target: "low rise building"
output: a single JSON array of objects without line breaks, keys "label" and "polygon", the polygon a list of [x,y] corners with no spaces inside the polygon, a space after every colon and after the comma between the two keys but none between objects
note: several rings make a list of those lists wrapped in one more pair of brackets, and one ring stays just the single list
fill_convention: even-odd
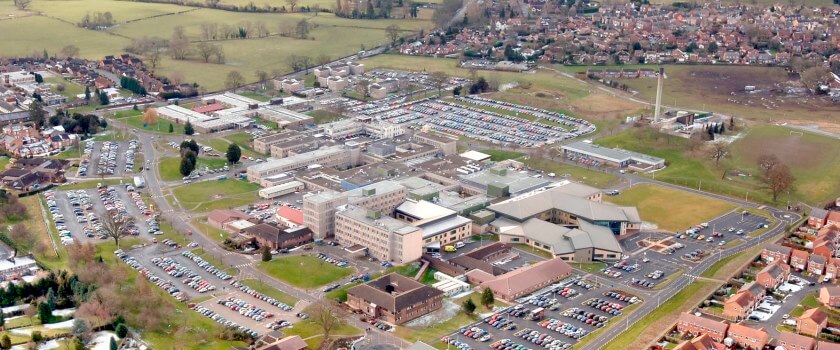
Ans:
[{"label": "low rise building", "polygon": [[831,285],[820,288],[818,299],[822,304],[830,307],[835,308],[840,307],[840,286],[835,285]]},{"label": "low rise building", "polygon": [[762,329],[755,329],[739,323],[734,323],[730,325],[728,332],[728,338],[732,339],[733,343],[745,349],[752,350],[762,350],[769,342],[770,338],[769,334]]},{"label": "low rise building", "polygon": [[792,248],[773,243],[767,245],[762,249],[761,256],[762,260],[767,262],[780,261],[785,264],[789,263],[792,251]]},{"label": "low rise building", "polygon": [[369,282],[347,289],[347,305],[352,309],[357,310],[371,318],[379,319],[392,324],[402,324],[435,311],[441,308],[444,293],[438,289],[425,285],[414,280],[395,273],[391,273]]},{"label": "low rise building", "polygon": [[335,238],[343,246],[359,245],[367,248],[368,255],[383,261],[393,261],[401,264],[417,260],[421,257],[423,236],[422,230],[405,222],[383,215],[380,211],[368,209],[350,204],[335,214]]},{"label": "low rise building", "polygon": [[676,326],[678,332],[682,334],[689,334],[693,336],[706,335],[716,342],[721,343],[726,338],[726,334],[729,326],[728,323],[714,320],[701,316],[697,316],[687,312],[680,313]]},{"label": "low rise building", "polygon": [[564,156],[576,160],[580,159],[585,160],[590,159],[598,161],[605,165],[622,168],[627,167],[633,170],[640,171],[649,171],[659,169],[665,167],[665,160],[660,158],[640,153],[617,148],[610,148],[599,146],[587,141],[580,141],[561,146]]},{"label": "low rise building", "polygon": [[820,334],[828,325],[828,316],[825,312],[818,308],[812,308],[805,311],[801,316],[796,319],[796,333],[803,334],[811,337],[818,338]]},{"label": "low rise building", "polygon": [[777,350],[779,346],[786,350],[814,350],[816,345],[816,339],[809,337],[789,332],[782,331],[776,340]]},{"label": "low rise building", "polygon": [[530,265],[496,276],[491,275],[486,272],[479,270],[475,270],[480,274],[486,275],[478,279],[486,279],[478,285],[481,288],[490,288],[497,298],[511,302],[521,297],[532,293],[538,290],[546,287],[571,275],[573,270],[567,263],[562,260],[556,258],[543,261]]},{"label": "low rise building", "polygon": [[208,224],[213,227],[220,229],[225,229],[225,225],[231,222],[239,220],[254,220],[253,217],[239,210],[231,209],[218,209],[212,211],[207,218]]},{"label": "low rise building", "polygon": [[776,288],[786,281],[790,273],[790,267],[777,259],[776,261],[770,263],[756,274],[756,282],[765,288],[770,289],[774,289]]},{"label": "low rise building", "polygon": [[260,223],[243,230],[243,234],[247,237],[252,237],[257,241],[260,246],[266,246],[273,250],[296,247],[313,241],[312,231],[305,227],[286,228],[271,224],[265,223]]},{"label": "low rise building", "polygon": [[359,149],[342,145],[335,145],[318,149],[311,152],[303,153],[280,159],[270,159],[265,162],[247,167],[247,176],[250,181],[259,183],[262,178],[279,174],[312,165],[318,165],[326,167],[341,166],[351,166],[357,164],[359,157]]}]

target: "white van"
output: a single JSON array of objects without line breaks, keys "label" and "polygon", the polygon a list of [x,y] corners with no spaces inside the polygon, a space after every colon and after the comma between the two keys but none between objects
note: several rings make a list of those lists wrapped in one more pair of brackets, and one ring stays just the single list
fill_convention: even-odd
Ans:
[{"label": "white van", "polygon": [[459,249],[464,247],[465,245],[465,243],[461,242],[456,242],[455,245],[456,248]]}]

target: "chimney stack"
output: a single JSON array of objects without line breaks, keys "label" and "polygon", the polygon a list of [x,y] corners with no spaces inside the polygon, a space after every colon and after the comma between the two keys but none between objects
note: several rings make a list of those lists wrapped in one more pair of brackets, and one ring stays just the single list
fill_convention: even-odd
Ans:
[{"label": "chimney stack", "polygon": [[656,96],[654,116],[654,123],[658,122],[658,120],[661,110],[661,105],[662,91],[664,79],[664,68],[660,66],[658,76]]}]

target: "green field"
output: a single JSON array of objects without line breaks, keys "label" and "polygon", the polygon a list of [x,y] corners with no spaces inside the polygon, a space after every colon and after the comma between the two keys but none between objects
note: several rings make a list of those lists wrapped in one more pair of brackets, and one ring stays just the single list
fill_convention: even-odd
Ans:
[{"label": "green field", "polygon": [[603,197],[608,201],[620,205],[637,207],[642,220],[655,223],[661,229],[672,231],[679,231],[700,223],[708,221],[736,208],[736,206],[727,202],[706,197],[687,192],[651,184],[638,184],[629,189],[623,191],[620,195],[612,197]]},{"label": "green field", "polygon": [[293,256],[276,258],[268,262],[260,262],[258,265],[259,269],[271,276],[294,286],[307,289],[319,287],[338,280],[339,279],[348,276],[353,272],[353,268],[341,268],[310,255],[303,255],[299,256]]},{"label": "green field", "polygon": [[516,159],[525,155],[519,152],[512,151],[500,150],[489,149],[487,150],[481,150],[480,152],[491,156],[491,160],[495,162],[511,159]]},{"label": "green field", "polygon": [[220,181],[204,181],[176,187],[173,191],[181,206],[188,210],[199,212],[204,212],[216,209],[231,208],[249,204],[257,200],[257,195],[258,185],[238,180],[229,179]]},{"label": "green field", "polygon": [[323,124],[331,122],[336,121],[342,118],[342,116],[332,112],[325,110],[316,110],[306,113],[313,117],[315,124]]},{"label": "green field", "polygon": [[[656,172],[654,179],[675,184],[756,202],[778,205],[788,201],[787,193],[781,195],[774,204],[771,193],[759,179],[756,160],[762,154],[774,154],[790,167],[793,174],[797,179],[790,193],[791,202],[798,200],[814,205],[833,198],[840,192],[840,183],[833,174],[840,174],[840,143],[836,139],[805,132],[800,137],[798,132],[791,133],[789,129],[777,126],[762,125],[750,128],[745,135],[730,145],[731,158],[722,160],[717,167],[702,148],[691,152],[689,140],[660,133],[648,128],[631,128],[613,136],[598,139],[596,143],[606,146],[622,148],[664,158],[668,164],[666,168]],[[731,175],[736,169],[747,176]],[[725,170],[731,173],[723,177]]]},{"label": "green field", "polygon": [[115,113],[114,118],[119,121],[126,124],[131,127],[146,131],[167,134],[169,134],[169,124],[173,125],[173,135],[180,135],[184,134],[184,129],[182,125],[160,118],[159,117],[156,123],[146,124],[141,111],[128,110]]},{"label": "green field", "polygon": [[[184,177],[180,172],[180,166],[181,158],[175,157],[166,157],[159,160],[159,168],[161,179],[165,181],[173,181],[182,179]],[[206,167],[213,169],[221,168],[228,163],[225,158],[217,158],[203,157],[199,156],[195,169],[202,170]]]},{"label": "green field", "polygon": [[466,325],[478,319],[477,314],[482,314],[492,311],[493,306],[505,306],[503,302],[498,301],[489,309],[480,304],[480,293],[473,293],[468,296],[453,301],[459,306],[467,299],[472,299],[477,306],[476,312],[472,315],[468,315],[459,309],[455,315],[431,325],[423,327],[417,327],[401,326],[396,329],[395,335],[410,342],[414,342],[420,340],[432,345],[441,344],[440,339],[444,335],[449,334]]},{"label": "green field", "polygon": [[[67,97],[68,101],[72,101],[75,100],[77,95],[84,94],[84,87],[74,82],[65,79],[61,77],[48,77],[44,78],[45,83],[50,83],[56,85],[51,89],[55,92]],[[59,84],[63,85],[65,87],[64,91],[59,92],[57,88]]]},{"label": "green field", "polygon": [[[313,319],[308,319],[293,324],[292,328],[287,328],[283,330],[284,334],[289,336],[294,335],[298,335],[306,341],[309,349],[317,349],[323,336],[323,332],[320,326],[311,320]],[[332,336],[351,335],[355,335],[363,333],[360,329],[348,324],[344,324],[332,331]],[[304,312],[311,314],[312,312],[311,307],[304,310]]]}]

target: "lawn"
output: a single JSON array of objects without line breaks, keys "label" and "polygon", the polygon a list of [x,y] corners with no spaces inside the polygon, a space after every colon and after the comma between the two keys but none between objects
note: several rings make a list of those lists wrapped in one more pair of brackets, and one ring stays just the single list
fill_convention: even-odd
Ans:
[{"label": "lawn", "polygon": [[193,225],[198,227],[208,237],[221,243],[230,235],[225,231],[212,226],[207,222],[207,218],[205,215],[204,217],[194,218],[192,221]]},{"label": "lawn", "polygon": [[239,180],[228,179],[219,181],[204,181],[176,187],[173,191],[181,206],[188,210],[199,212],[204,212],[216,209],[231,208],[253,203],[258,199],[257,192],[259,185]]},{"label": "lawn", "polygon": [[89,189],[96,188],[98,184],[111,185],[119,185],[125,183],[129,183],[134,180],[131,178],[124,178],[122,179],[92,179],[78,182],[74,184],[66,184],[61,186],[56,189],[61,190]]},{"label": "lawn", "polygon": [[354,270],[350,268],[342,268],[321,260],[314,256],[310,255],[304,255],[300,256],[295,256],[276,258],[268,262],[259,262],[258,268],[271,276],[296,287],[309,289],[314,288],[328,284],[350,275]]},{"label": "lawn", "polygon": [[708,221],[736,208],[737,207],[727,202],[706,197],[687,192],[651,184],[639,184],[613,197],[604,197],[608,201],[619,205],[630,206],[636,206],[643,221],[652,222],[658,225],[662,229],[673,231],[679,231],[700,223]]},{"label": "lawn", "polygon": [[591,273],[599,273],[601,269],[605,268],[607,265],[604,263],[570,263],[571,266],[578,269]]},{"label": "lawn", "polygon": [[325,110],[314,110],[307,113],[307,114],[313,117],[315,124],[323,124],[331,122],[336,121],[342,118],[342,116],[338,114]]},{"label": "lawn", "polygon": [[[45,49],[52,55],[58,54],[61,48],[71,44],[77,46],[80,50],[80,56],[95,59],[101,58],[106,55],[115,55],[122,52],[122,48],[130,43],[129,39],[98,31],[85,30],[71,23],[76,23],[85,14],[81,14],[69,23],[56,19],[43,16],[31,16],[0,21],[0,33],[14,33],[14,35],[6,35],[0,42],[0,51],[5,56],[28,56],[36,52],[40,55]],[[60,1],[61,5],[48,7],[59,11],[69,3],[84,3],[89,1]],[[33,5],[50,3],[52,1],[35,1]],[[113,3],[130,3],[113,1]]]},{"label": "lawn", "polygon": [[[71,101],[75,100],[78,95],[84,94],[84,87],[70,80],[66,80],[62,77],[56,76],[58,77],[50,77],[44,78],[44,82],[53,84],[56,86],[53,91],[67,97],[68,100]],[[59,84],[65,87],[64,91],[58,91],[57,87]]]},{"label": "lawn", "polygon": [[696,281],[687,286],[669,300],[662,303],[660,307],[656,309],[635,323],[625,331],[604,346],[605,349],[639,349],[643,348],[656,338],[665,329],[666,325],[670,325],[674,323],[681,312],[691,309],[711,292],[718,287],[719,283],[703,281]]},{"label": "lawn", "polygon": [[554,172],[557,176],[564,177],[598,188],[605,188],[610,187],[618,183],[619,179],[617,176],[607,173],[581,167],[565,164],[548,159],[534,156],[530,156],[529,159],[524,160],[524,163],[531,168],[542,170],[547,173]]},{"label": "lawn", "polygon": [[184,135],[184,130],[183,125],[160,118],[159,117],[156,123],[146,124],[141,111],[128,110],[130,111],[116,112],[115,118],[119,121],[125,123],[131,127],[142,130],[156,133],[169,134],[169,125],[173,125],[173,135]]},{"label": "lawn", "polygon": [[[159,160],[159,170],[162,181],[174,181],[182,179],[183,176],[180,172],[180,166],[181,158],[177,157],[165,157]],[[213,169],[221,168],[228,163],[225,158],[215,158],[199,156],[195,169],[202,170],[206,167]]]},{"label": "lawn", "polygon": [[262,102],[266,102],[270,101],[271,97],[259,93],[248,91],[238,91],[237,94],[246,97]]},{"label": "lawn", "polygon": [[11,159],[10,157],[6,156],[0,156],[0,170],[5,170],[7,165],[10,163]]},{"label": "lawn", "polygon": [[[44,249],[33,249],[35,258],[43,265],[52,270],[56,270],[66,268],[67,256],[64,246],[59,243],[58,233],[54,228],[52,217],[42,215],[42,208],[47,209],[46,203],[42,196],[37,195],[21,198],[20,200],[26,207],[28,219],[21,222],[31,232],[33,232],[39,244]],[[57,245],[55,250],[52,241]],[[10,222],[5,222],[2,224],[13,224]]]},{"label": "lawn", "polygon": [[253,279],[246,279],[239,281],[243,284],[247,286],[252,288],[258,292],[275,299],[288,305],[293,306],[298,302],[298,299],[290,295],[268,285],[263,282],[264,281]]},{"label": "lawn", "polygon": [[512,151],[500,150],[489,149],[487,150],[482,150],[479,152],[487,154],[491,156],[491,160],[495,162],[511,159],[516,159],[525,155],[519,152]]},{"label": "lawn", "polygon": [[[323,335],[322,328],[310,319],[308,319],[292,324],[294,325],[290,328],[283,329],[283,333],[288,336],[297,335],[305,340],[310,349],[317,349]],[[358,329],[351,325],[345,323],[332,331],[332,336],[352,335],[363,334],[362,330]],[[308,308],[303,311],[312,314],[312,311]]]}]

